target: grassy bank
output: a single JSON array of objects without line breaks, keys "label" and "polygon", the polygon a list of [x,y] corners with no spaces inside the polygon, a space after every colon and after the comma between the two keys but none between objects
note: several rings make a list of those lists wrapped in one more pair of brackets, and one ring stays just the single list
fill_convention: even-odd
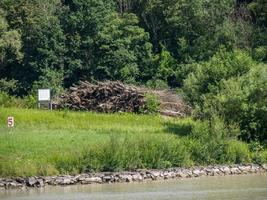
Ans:
[{"label": "grassy bank", "polygon": [[[131,170],[138,168],[160,168],[180,166],[203,165],[221,163],[245,163],[255,161],[264,163],[267,159],[267,155],[266,151],[252,152],[249,145],[233,139],[212,138],[210,134],[206,129],[206,124],[202,122],[195,122],[189,118],[177,120],[171,119],[165,119],[159,116],[140,115],[128,114],[110,114],[78,113],[66,111],[45,111],[9,108],[0,108],[0,177],[44,175],[51,175],[73,173],[79,173],[89,171],[108,171]],[[15,117],[15,127],[11,129],[6,128],[6,118],[11,115]]]}]

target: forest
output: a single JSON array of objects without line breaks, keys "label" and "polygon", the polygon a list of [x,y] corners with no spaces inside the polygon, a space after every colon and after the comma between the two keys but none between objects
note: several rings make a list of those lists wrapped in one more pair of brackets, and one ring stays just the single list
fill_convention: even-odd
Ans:
[{"label": "forest", "polygon": [[107,80],[118,80],[128,84],[140,85],[158,89],[172,88],[180,92],[188,103],[193,107],[193,118],[201,120],[207,120],[213,124],[217,121],[223,122],[219,129],[226,129],[224,137],[237,137],[245,141],[255,141],[266,147],[267,132],[267,1],[261,0],[111,0],[0,0],[0,103],[3,104],[13,98],[25,98],[29,100],[36,92],[37,88],[52,88],[53,94],[57,95],[74,84],[81,80],[93,82]]}]

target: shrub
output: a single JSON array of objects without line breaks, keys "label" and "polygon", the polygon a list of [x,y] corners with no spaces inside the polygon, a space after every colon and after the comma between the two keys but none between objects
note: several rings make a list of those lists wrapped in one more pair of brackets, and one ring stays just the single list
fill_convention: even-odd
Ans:
[{"label": "shrub", "polygon": [[224,119],[214,115],[208,120],[197,120],[193,125],[191,136],[195,139],[205,140],[214,139],[219,140],[233,138],[237,138],[237,137],[240,133],[239,127],[235,125],[231,124],[226,124],[224,120]]},{"label": "shrub", "polygon": [[223,160],[226,162],[239,164],[244,163],[248,163],[251,161],[250,157],[250,153],[248,145],[246,143],[234,140],[230,140],[226,145],[225,148],[225,152]]},{"label": "shrub", "polygon": [[253,57],[255,60],[262,61],[267,60],[267,46],[260,46],[256,48],[253,50]]},{"label": "shrub", "polygon": [[199,165],[199,164],[204,165],[208,163],[210,164],[223,163],[227,160],[224,159],[225,153],[225,149],[227,145],[226,142],[229,138],[235,139],[238,134],[240,133],[238,127],[231,125],[227,125],[224,120],[214,115],[210,120],[198,120],[193,123],[191,132],[189,136],[189,140],[187,140],[187,146],[191,154],[192,159],[195,163]]},{"label": "shrub", "polygon": [[249,146],[252,153],[251,158],[252,156],[252,160],[254,163],[261,164],[266,164],[267,162],[267,152],[266,148],[264,151],[264,146],[258,141],[254,141],[250,143]]},{"label": "shrub", "polygon": [[8,94],[4,92],[0,92],[0,106],[5,107],[16,107],[20,108],[24,107],[25,102],[24,104],[24,100],[18,97],[17,98]]},{"label": "shrub", "polygon": [[43,88],[47,88],[51,89],[52,94],[52,97],[58,95],[64,91],[63,87],[63,83],[64,75],[62,70],[57,70],[46,68],[45,67],[42,71],[42,75],[39,78],[39,80],[34,82],[32,88],[32,95],[35,95],[38,89]]},{"label": "shrub", "polygon": [[202,64],[196,63],[191,63],[189,64],[180,64],[177,68],[175,72],[175,76],[177,84],[177,86],[182,87],[185,79],[186,79],[189,74],[195,72],[195,70]]},{"label": "shrub", "polygon": [[236,123],[240,126],[241,136],[240,136],[243,140],[247,141],[260,140],[263,144],[266,139],[267,141],[267,94],[267,69],[265,64],[259,64],[252,69],[245,75],[222,82],[219,90],[218,94],[209,96],[205,100],[203,108],[203,114],[207,117],[214,113],[224,118],[227,123]]},{"label": "shrub", "polygon": [[6,94],[8,93],[0,92],[0,106],[5,107],[9,107],[26,108],[35,108],[37,104],[37,97],[35,96],[30,95],[23,98],[13,96]]},{"label": "shrub", "polygon": [[153,80],[149,80],[146,84],[149,88],[156,89],[162,89],[160,90],[164,89],[168,89],[169,87],[168,88],[168,84],[167,82],[160,79],[151,79]]},{"label": "shrub", "polygon": [[0,79],[0,91],[3,92],[10,94],[11,94],[15,93],[18,88],[18,81],[13,79],[9,80],[5,79]]},{"label": "shrub", "polygon": [[143,107],[140,111],[143,113],[148,113],[152,114],[154,113],[158,113],[160,108],[160,103],[159,98],[155,95],[151,93],[146,93],[145,96],[145,103],[146,101],[144,108]]},{"label": "shrub", "polygon": [[135,137],[136,136],[125,136],[111,135],[108,141],[97,146],[91,146],[83,158],[82,165],[82,171],[109,171],[132,170],[140,168],[149,168],[154,169],[174,167],[181,166],[187,166],[191,165],[190,155],[187,151],[185,146],[182,141],[177,138],[166,135],[155,135]]},{"label": "shrub", "polygon": [[[201,64],[189,75],[185,81],[183,89],[189,102],[194,105],[195,109],[193,113],[199,118],[212,120],[213,116],[218,116],[226,123],[226,131],[232,131],[233,135],[240,135],[241,140],[249,141],[258,140],[263,143],[267,140],[267,71],[266,64],[262,63],[258,64],[249,56],[245,53],[241,51],[226,52],[222,49],[210,60]],[[237,130],[239,126],[240,131]],[[215,131],[219,133],[220,131]]]},{"label": "shrub", "polygon": [[261,164],[266,164],[267,162],[267,150],[265,150],[260,152],[254,153],[252,154],[252,158],[254,163]]},{"label": "shrub", "polygon": [[224,149],[225,145],[224,140],[216,140],[211,138],[211,139],[203,141],[204,140],[195,139],[187,140],[187,147],[191,155],[191,158],[194,163],[194,165],[202,165],[213,164],[224,163],[222,162],[221,161],[221,157],[222,157],[224,153]]},{"label": "shrub", "polygon": [[216,93],[221,81],[232,77],[236,77],[244,74],[248,72],[251,67],[255,65],[255,62],[246,53],[239,50],[236,50],[232,52],[227,52],[222,48],[218,53],[213,56],[209,61],[201,63],[197,66],[194,72],[190,73],[184,82],[183,90],[187,96],[187,100],[193,104],[197,104],[202,103],[204,94],[212,93]]}]

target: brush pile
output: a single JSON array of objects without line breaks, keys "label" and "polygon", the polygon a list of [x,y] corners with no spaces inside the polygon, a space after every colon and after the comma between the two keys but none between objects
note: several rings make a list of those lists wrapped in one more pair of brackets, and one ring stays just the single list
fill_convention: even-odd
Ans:
[{"label": "brush pile", "polygon": [[118,81],[114,82],[110,81],[103,82],[99,82],[96,84],[92,84],[86,81],[80,81],[78,85],[71,86],[67,93],[61,95],[59,104],[59,108],[64,108],[66,107],[73,110],[83,110],[101,112],[109,113],[114,112],[139,112],[141,108],[145,107],[145,93],[132,86],[125,85]]}]

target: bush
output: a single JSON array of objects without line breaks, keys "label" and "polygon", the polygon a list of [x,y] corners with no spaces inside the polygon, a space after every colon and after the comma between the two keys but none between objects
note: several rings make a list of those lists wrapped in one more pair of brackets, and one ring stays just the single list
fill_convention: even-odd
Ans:
[{"label": "bush", "polygon": [[224,162],[240,164],[244,163],[248,163],[251,162],[250,155],[250,153],[249,148],[247,143],[246,145],[246,143],[234,140],[230,140],[226,145],[225,148],[225,152],[223,160]]},{"label": "bush", "polygon": [[222,163],[230,161],[224,158],[225,154],[225,150],[227,145],[227,141],[230,139],[236,139],[238,134],[240,134],[238,127],[231,125],[226,124],[223,119],[222,119],[214,115],[211,119],[207,120],[198,120],[191,124],[191,132],[188,136],[188,140],[186,140],[187,147],[191,154],[191,159],[198,165],[206,165],[207,163],[212,164]]},{"label": "bush", "polygon": [[175,76],[177,84],[177,86],[182,87],[184,83],[184,81],[190,73],[196,72],[194,71],[202,64],[196,63],[191,63],[189,64],[182,64],[178,66],[175,72]]},{"label": "bush", "polygon": [[259,143],[261,142],[255,141],[254,141],[250,143],[249,146],[252,153],[252,155],[251,155],[253,163],[262,164],[266,164],[267,162],[267,152],[266,148],[264,151],[264,146]]},{"label": "bush", "polygon": [[[240,135],[241,140],[249,141],[258,140],[263,143],[267,140],[267,78],[267,65],[262,63],[258,64],[249,56],[245,53],[241,51],[226,52],[221,49],[211,60],[198,65],[194,72],[190,73],[185,81],[183,89],[186,95],[187,100],[195,107],[194,113],[198,118],[212,120],[213,116],[217,116],[223,120],[226,127],[226,132],[232,130],[233,135]],[[240,131],[237,130],[239,126]],[[215,131],[219,133],[221,131]]]},{"label": "bush", "polygon": [[203,100],[203,96],[210,93],[215,95],[222,80],[224,80],[242,75],[248,72],[250,68],[256,64],[248,54],[239,50],[236,50],[232,52],[227,52],[223,49],[216,54],[207,62],[200,63],[194,71],[194,72],[190,73],[184,82],[183,90],[187,96],[187,100],[193,104],[201,104]]},{"label": "bush", "polygon": [[32,94],[34,95],[36,94],[38,89],[44,88],[48,88],[51,89],[52,97],[58,95],[64,91],[63,87],[63,83],[64,75],[62,70],[55,70],[47,68],[46,68],[42,70],[42,74],[39,78],[39,80],[34,82],[32,88]]},{"label": "bush", "polygon": [[0,92],[0,106],[5,107],[9,107],[26,108],[35,108],[37,104],[37,98],[34,96],[30,95],[23,98],[16,97],[6,94],[8,93]]},{"label": "bush", "polygon": [[258,47],[253,50],[253,58],[258,61],[263,61],[265,60],[266,62],[267,58],[267,46],[260,46]]},{"label": "bush", "polygon": [[220,140],[230,139],[231,138],[236,139],[237,137],[240,133],[238,126],[231,124],[226,124],[224,120],[221,118],[217,116],[212,116],[211,119],[207,120],[198,120],[193,124],[192,131],[190,136],[195,139],[198,139],[203,141],[207,141],[211,139]]},{"label": "bush", "polygon": [[0,91],[3,92],[8,93],[6,94],[11,94],[15,93],[18,88],[18,81],[13,79],[9,80],[5,79],[0,79]]},{"label": "bush", "polygon": [[24,107],[24,102],[21,98],[17,98],[8,94],[4,92],[0,92],[0,105],[3,107],[17,107],[21,108]]},{"label": "bush", "polygon": [[111,135],[109,141],[100,145],[95,146],[91,146],[83,158],[82,167],[83,171],[87,172],[98,171],[110,171],[133,170],[140,168],[160,169],[172,167],[185,166],[189,166],[191,163],[190,156],[186,149],[185,145],[178,139],[174,137],[170,137],[166,135],[154,136],[146,136],[134,137],[126,136],[124,137],[116,135]]},{"label": "bush", "polygon": [[263,143],[267,140],[267,77],[267,69],[265,64],[259,64],[252,69],[245,75],[222,82],[218,94],[209,96],[210,97],[205,98],[203,112],[206,117],[207,117],[214,113],[224,118],[227,123],[237,123],[240,127],[241,133],[240,137],[246,141],[250,141],[257,140]]},{"label": "bush", "polygon": [[168,87],[168,83],[167,82],[160,79],[151,79],[153,80],[149,80],[146,84],[147,87],[154,89],[159,89],[161,90],[170,88]]},{"label": "bush", "polygon": [[140,111],[141,113],[145,113],[154,114],[159,112],[160,107],[160,103],[159,98],[155,95],[151,93],[146,93],[145,96],[145,103],[146,101],[144,108],[143,107]]},{"label": "bush", "polygon": [[211,138],[211,139],[205,141],[197,139],[192,139],[187,141],[187,147],[191,155],[191,158],[194,163],[194,165],[199,165],[216,164],[223,163],[222,161],[221,163],[221,158],[224,154],[224,150],[225,146],[224,140],[216,140]]},{"label": "bush", "polygon": [[262,164],[266,164],[267,162],[267,150],[264,151],[257,152],[253,152],[252,155],[252,159],[253,163]]}]

